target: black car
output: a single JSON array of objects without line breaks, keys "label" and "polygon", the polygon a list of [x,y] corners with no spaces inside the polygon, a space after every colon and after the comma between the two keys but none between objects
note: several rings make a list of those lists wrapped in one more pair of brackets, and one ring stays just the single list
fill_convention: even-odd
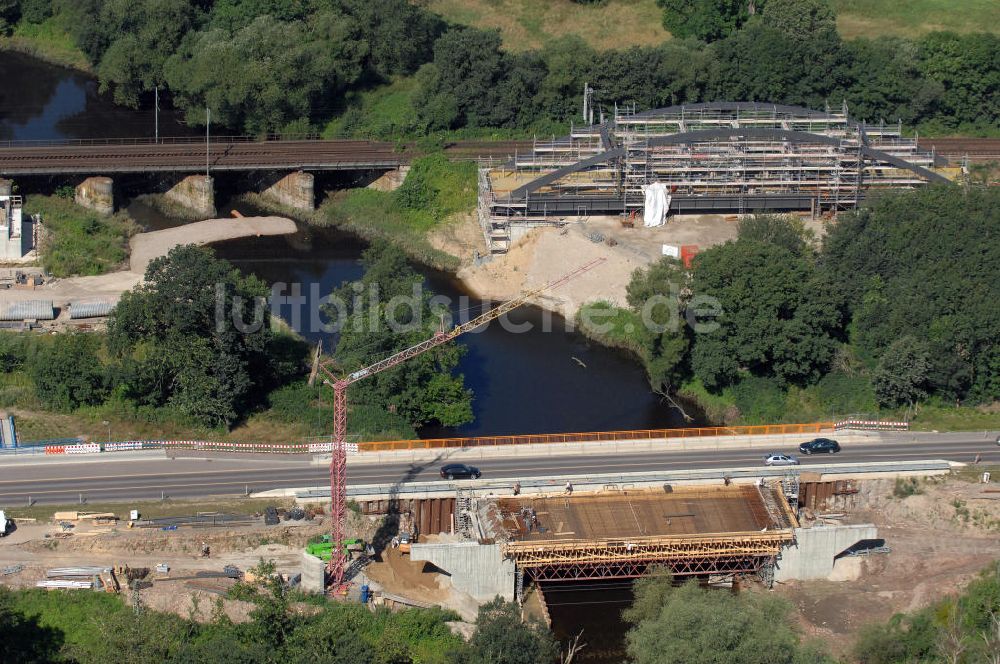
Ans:
[{"label": "black car", "polygon": [[453,480],[456,479],[477,479],[482,475],[478,468],[462,464],[448,464],[441,468],[440,474],[443,479]]},{"label": "black car", "polygon": [[818,453],[835,453],[840,451],[840,445],[836,440],[824,438],[818,438],[802,443],[799,447],[800,453],[808,455]]}]

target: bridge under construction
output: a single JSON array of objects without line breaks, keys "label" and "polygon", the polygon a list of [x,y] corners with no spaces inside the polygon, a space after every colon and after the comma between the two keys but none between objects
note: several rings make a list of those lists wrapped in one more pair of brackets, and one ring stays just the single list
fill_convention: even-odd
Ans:
[{"label": "bridge under construction", "polygon": [[520,597],[529,583],[638,578],[662,567],[676,576],[709,579],[755,578],[768,585],[775,579],[821,578],[830,572],[836,555],[859,541],[877,535],[872,526],[849,526],[842,529],[801,529],[797,519],[798,480],[794,475],[765,482],[673,485],[624,489],[620,485],[597,491],[505,496],[474,496],[460,489],[452,507],[453,534],[412,546],[412,559],[427,561],[449,574],[454,587],[484,602],[499,594],[509,598]]},{"label": "bridge under construction", "polygon": [[574,128],[566,138],[534,141],[531,148],[506,161],[482,160],[479,171],[479,221],[491,252],[504,253],[511,244],[511,229],[565,223],[567,217],[630,214],[645,210],[649,185],[660,183],[665,194],[665,213],[749,213],[763,211],[808,211],[815,215],[855,208],[872,190],[919,187],[933,182],[947,182],[962,172],[932,151],[921,150],[916,139],[904,136],[902,125],[868,124],[851,119],[846,109],[818,111],[794,106],[740,102],[685,105],[638,112],[631,108],[617,108],[606,122]]},{"label": "bridge under construction", "polygon": [[778,484],[768,486],[744,485],[682,488],[572,496],[548,496],[500,499],[488,513],[492,517],[487,526],[507,558],[514,561],[519,573],[535,581],[580,580],[639,577],[662,565],[678,576],[750,574],[768,576],[782,547],[793,540],[793,529],[798,523]]}]

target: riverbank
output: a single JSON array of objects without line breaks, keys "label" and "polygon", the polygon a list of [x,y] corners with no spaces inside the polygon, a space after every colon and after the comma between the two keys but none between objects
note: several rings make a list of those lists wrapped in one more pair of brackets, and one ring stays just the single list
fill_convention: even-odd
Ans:
[{"label": "riverbank", "polygon": [[144,273],[148,265],[154,258],[165,255],[176,246],[191,244],[204,245],[222,241],[248,237],[274,236],[293,234],[297,228],[294,221],[285,217],[269,216],[259,217],[217,218],[187,224],[173,228],[139,234],[133,237],[131,243],[130,270],[140,274]]},{"label": "riverbank", "polygon": [[63,308],[71,301],[93,299],[116,301],[124,291],[132,289],[142,281],[144,272],[150,261],[157,257],[165,255],[174,247],[184,244],[203,245],[221,241],[249,237],[275,236],[291,234],[296,231],[296,225],[292,220],[280,217],[245,217],[236,219],[213,219],[164,230],[137,234],[131,238],[131,252],[128,269],[116,271],[101,275],[51,279],[41,286],[34,289],[11,289],[4,291],[0,298],[4,302],[35,300],[51,300],[56,307]]},{"label": "riverbank", "polygon": [[91,76],[95,75],[94,68],[81,50],[77,48],[68,32],[59,25],[54,16],[39,24],[34,24],[23,21],[16,26],[11,36],[0,37],[0,52],[8,51],[24,54],[51,64],[71,69]]}]

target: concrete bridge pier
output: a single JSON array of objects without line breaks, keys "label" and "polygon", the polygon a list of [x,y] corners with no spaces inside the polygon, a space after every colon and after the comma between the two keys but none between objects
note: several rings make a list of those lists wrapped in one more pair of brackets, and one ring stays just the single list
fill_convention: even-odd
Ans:
[{"label": "concrete bridge pier", "polygon": [[11,196],[13,193],[13,180],[0,178],[0,196]]},{"label": "concrete bridge pier", "polygon": [[74,200],[79,205],[95,211],[103,215],[111,215],[114,211],[113,180],[109,177],[100,176],[87,178],[75,188]]},{"label": "concrete bridge pier", "polygon": [[315,208],[314,174],[298,171],[284,176],[270,184],[261,192],[262,196],[280,205],[303,211],[312,212]]},{"label": "concrete bridge pier", "polygon": [[213,217],[216,213],[214,202],[214,180],[211,176],[197,175],[192,175],[184,178],[164,194],[164,199],[188,210],[200,216]]},{"label": "concrete bridge pier", "polygon": [[402,185],[406,178],[410,169],[409,165],[402,165],[397,168],[386,172],[368,185],[367,188],[385,192],[390,192],[396,190]]}]

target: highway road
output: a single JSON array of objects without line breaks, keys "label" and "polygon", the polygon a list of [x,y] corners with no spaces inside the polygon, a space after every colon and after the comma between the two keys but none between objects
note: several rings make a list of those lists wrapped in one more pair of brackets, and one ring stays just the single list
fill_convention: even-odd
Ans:
[{"label": "highway road", "polygon": [[[29,497],[36,503],[69,504],[78,502],[81,496],[89,502],[237,495],[275,489],[326,485],[329,475],[325,466],[311,465],[306,457],[224,458],[153,458],[118,460],[110,453],[97,460],[80,463],[27,463],[0,461],[0,507],[26,505]],[[734,449],[730,450],[685,451],[607,455],[569,455],[488,459],[478,462],[485,478],[533,478],[563,475],[674,470],[714,469],[762,465],[763,449]],[[846,445],[839,455],[799,456],[803,466],[817,463],[943,459],[970,463],[980,453],[983,463],[1000,463],[1000,450],[993,437],[981,433],[922,435],[897,435],[893,441]],[[361,464],[349,466],[350,484],[380,484],[439,480],[440,459],[420,464]],[[796,453],[790,445],[772,450]]]}]

